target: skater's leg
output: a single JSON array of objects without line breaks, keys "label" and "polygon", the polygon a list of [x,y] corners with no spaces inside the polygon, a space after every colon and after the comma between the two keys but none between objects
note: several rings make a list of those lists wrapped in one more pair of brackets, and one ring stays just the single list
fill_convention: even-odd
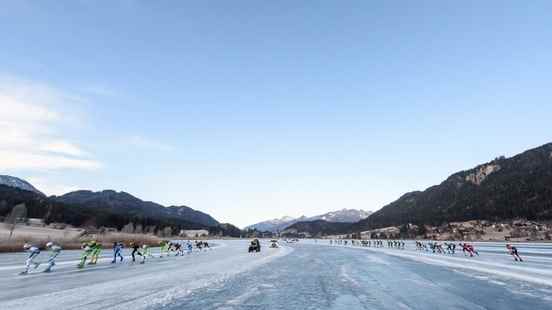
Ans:
[{"label": "skater's leg", "polygon": [[24,273],[28,273],[30,269],[31,265],[33,262],[34,255],[33,257],[32,255],[26,260],[25,265],[26,269],[25,269]]},{"label": "skater's leg", "polygon": [[60,253],[61,252],[56,252],[52,254],[48,260],[47,265],[48,263],[46,270],[45,268],[44,272],[50,272],[53,266],[55,266],[55,260]]},{"label": "skater's leg", "polygon": [[95,251],[93,251],[90,256],[90,259],[88,265],[95,264]]},{"label": "skater's leg", "polygon": [[95,249],[93,253],[89,264],[97,264],[98,259],[101,252],[101,250],[97,249]]},{"label": "skater's leg", "polygon": [[87,259],[87,256],[83,255],[81,258],[80,263],[79,261],[78,267],[82,268],[82,266],[83,268],[85,264]]},{"label": "skater's leg", "polygon": [[90,255],[90,252],[86,251],[82,253],[80,261],[78,265],[79,268],[83,268],[87,260],[89,255]]}]

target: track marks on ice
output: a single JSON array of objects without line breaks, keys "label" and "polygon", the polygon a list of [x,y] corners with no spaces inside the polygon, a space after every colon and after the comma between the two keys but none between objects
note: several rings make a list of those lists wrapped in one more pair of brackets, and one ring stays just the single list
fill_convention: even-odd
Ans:
[{"label": "track marks on ice", "polygon": [[[480,260],[478,257],[471,258],[455,257],[418,252],[406,250],[402,250],[379,248],[353,247],[348,247],[348,249],[361,250],[375,252],[428,264],[437,265],[454,269],[459,269],[470,270],[482,273],[490,274],[504,278],[514,279],[547,286],[552,286],[552,269],[541,269],[528,266],[518,265],[511,265],[497,262]],[[381,258],[377,257],[370,258],[373,263],[383,263]],[[329,246],[334,248],[336,246]]]},{"label": "track marks on ice", "polygon": [[59,271],[47,276],[25,277],[25,281],[16,281],[26,285],[21,297],[14,297],[3,299],[0,303],[0,309],[48,310],[75,309],[87,310],[104,309],[114,310],[131,308],[137,310],[150,308],[157,309],[162,307],[188,295],[197,289],[224,281],[242,272],[259,267],[277,258],[288,254],[292,249],[283,247],[276,251],[267,250],[259,255],[251,255],[247,253],[247,242],[235,241],[230,245],[210,252],[188,257],[172,257],[166,260],[155,259],[143,265],[128,265],[110,270],[112,266],[107,266],[106,270],[102,270],[91,268],[89,272],[77,273]]}]

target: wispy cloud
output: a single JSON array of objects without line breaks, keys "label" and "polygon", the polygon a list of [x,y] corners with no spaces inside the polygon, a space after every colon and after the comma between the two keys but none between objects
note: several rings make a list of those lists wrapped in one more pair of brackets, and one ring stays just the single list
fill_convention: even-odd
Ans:
[{"label": "wispy cloud", "polygon": [[170,151],[174,150],[174,147],[170,145],[164,143],[147,137],[141,136],[135,135],[137,136],[132,136],[128,141],[129,144],[136,147],[155,150],[160,151]]},{"label": "wispy cloud", "polygon": [[79,99],[48,86],[29,81],[21,80],[10,77],[0,77],[0,170],[18,170],[31,169],[49,170],[56,169],[78,169],[93,170],[101,167],[100,163],[88,157],[88,153],[75,143],[68,140],[59,129],[60,124],[73,116],[60,113],[56,108]]},{"label": "wispy cloud", "polygon": [[49,152],[67,155],[78,157],[79,156],[84,156],[88,154],[78,146],[74,144],[65,141],[59,140],[57,141],[50,141],[45,143],[40,146],[40,150],[47,152]]},{"label": "wispy cloud", "polygon": [[27,169],[32,170],[48,170],[71,169],[96,170],[101,167],[100,163],[94,160],[86,159],[72,158],[64,156],[32,153],[32,151],[22,150],[10,151],[0,150],[0,167],[7,170],[23,170]]}]

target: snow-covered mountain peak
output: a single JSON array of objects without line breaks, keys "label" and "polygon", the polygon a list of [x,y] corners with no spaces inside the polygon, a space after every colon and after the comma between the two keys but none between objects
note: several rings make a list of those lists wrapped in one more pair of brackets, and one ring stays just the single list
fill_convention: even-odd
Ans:
[{"label": "snow-covered mountain peak", "polygon": [[17,188],[28,191],[31,191],[44,196],[45,195],[28,182],[19,178],[7,175],[0,175],[0,185],[3,185],[12,187]]},{"label": "snow-covered mountain peak", "polygon": [[363,210],[347,209],[345,208],[340,210],[329,212],[324,214],[311,217],[303,216],[296,218],[285,216],[281,218],[265,221],[245,227],[245,229],[255,229],[261,231],[267,231],[276,232],[281,231],[290,226],[298,222],[312,221],[319,220],[324,220],[330,222],[352,223],[357,222],[369,216],[372,212]]},{"label": "snow-covered mountain peak", "polygon": [[336,211],[329,212],[321,215],[312,217],[308,219],[309,221],[318,220],[324,220],[330,222],[339,222],[352,223],[357,222],[364,219],[372,213],[368,211],[353,209],[347,209],[345,208],[340,210]]},{"label": "snow-covered mountain peak", "polygon": [[296,218],[289,216],[284,216],[279,219],[278,219],[273,220],[276,221],[285,222],[294,220]]}]

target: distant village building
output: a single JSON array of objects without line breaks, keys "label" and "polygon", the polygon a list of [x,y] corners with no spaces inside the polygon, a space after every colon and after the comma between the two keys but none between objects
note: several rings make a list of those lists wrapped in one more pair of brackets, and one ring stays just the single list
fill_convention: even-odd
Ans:
[{"label": "distant village building", "polygon": [[179,234],[179,236],[183,237],[192,238],[196,238],[205,237],[209,236],[209,231],[204,229],[199,229],[201,230],[181,230]]},{"label": "distant village building", "polygon": [[39,227],[40,227],[44,226],[44,222],[43,219],[39,218],[29,218],[28,217],[27,222],[30,226]]}]

